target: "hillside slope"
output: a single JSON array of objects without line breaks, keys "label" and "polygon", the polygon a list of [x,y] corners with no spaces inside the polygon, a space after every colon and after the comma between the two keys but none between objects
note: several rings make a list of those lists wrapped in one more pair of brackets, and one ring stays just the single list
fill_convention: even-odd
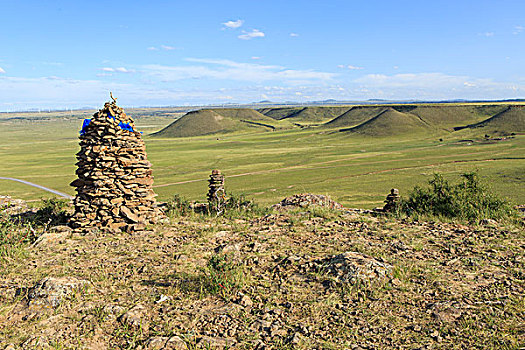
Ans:
[{"label": "hillside slope", "polygon": [[451,130],[455,127],[476,123],[486,119],[506,109],[506,106],[498,105],[483,105],[479,106],[475,105],[446,106],[440,105],[420,105],[409,111],[409,113],[419,116],[428,123],[440,128]]},{"label": "hillside slope", "polygon": [[274,120],[252,109],[203,109],[195,111],[189,112],[157,133],[152,136],[163,137],[185,137],[209,135],[220,133],[226,133],[254,129],[258,129],[266,131],[275,129]]},{"label": "hillside slope", "polygon": [[269,108],[264,108],[257,110],[259,112],[271,118],[276,120],[280,120],[288,118],[293,115],[301,111],[305,107],[277,107],[273,108],[271,107]]},{"label": "hillside slope", "polygon": [[[501,133],[521,133],[525,132],[525,107],[521,106],[507,106],[504,110],[481,122],[469,125],[465,128],[477,129],[475,128],[483,128],[483,131]],[[455,128],[459,130],[464,128]]]},{"label": "hillside slope", "polygon": [[334,128],[350,128],[358,125],[376,116],[387,109],[387,107],[365,106],[355,106],[345,112],[336,118],[324,124],[323,127]]},{"label": "hillside slope", "polygon": [[350,128],[340,130],[343,132],[350,132],[357,133],[369,136],[388,136],[415,133],[430,132],[434,129],[422,120],[412,114],[400,112],[391,107],[387,107],[386,109],[374,117],[357,126]]}]

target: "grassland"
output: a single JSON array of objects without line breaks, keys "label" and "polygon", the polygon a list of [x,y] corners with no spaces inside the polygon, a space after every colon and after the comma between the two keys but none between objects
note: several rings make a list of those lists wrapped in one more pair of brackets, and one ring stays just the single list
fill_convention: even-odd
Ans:
[{"label": "grassland", "polygon": [[[402,195],[415,185],[424,183],[434,171],[454,176],[467,171],[478,170],[482,179],[490,183],[496,192],[518,203],[525,203],[524,173],[525,135],[518,135],[504,141],[485,141],[483,128],[466,129],[454,132],[443,130],[415,135],[373,136],[337,132],[338,129],[322,128],[293,129],[261,132],[245,131],[226,134],[185,138],[154,138],[148,135],[161,129],[173,121],[173,116],[136,117],[138,129],[144,131],[148,154],[154,166],[155,184],[159,199],[167,200],[177,193],[193,200],[203,200],[206,192],[206,179],[212,168],[220,168],[227,177],[227,188],[230,192],[243,193],[264,205],[275,203],[285,196],[300,192],[311,192],[331,195],[336,200],[347,206],[369,208],[380,205],[391,187],[400,188]],[[0,122],[0,176],[19,178],[74,195],[69,185],[74,176],[80,119],[46,118],[48,119],[5,119]],[[0,193],[23,199],[38,199],[49,194],[21,184],[0,180]]]},{"label": "grassland", "polygon": [[[288,213],[269,213],[263,216],[237,215],[222,217],[194,215],[172,217],[171,221],[142,232],[80,235],[67,231],[61,235],[38,228],[37,234],[45,243],[13,245],[0,244],[0,309],[0,349],[283,349],[519,349],[524,339],[523,319],[525,282],[523,252],[525,240],[523,227],[490,224],[473,227],[455,223],[419,222],[303,208]],[[315,269],[316,264],[343,252],[358,252],[392,266],[392,273],[382,279],[345,282],[326,269]],[[45,278],[54,279],[64,292],[59,294],[52,288],[44,295],[29,292]],[[14,227],[8,234],[23,236],[25,226],[18,230]],[[81,288],[67,288],[67,283],[85,282]],[[169,339],[174,347],[162,347]]]},{"label": "grassland", "polygon": [[[63,211],[11,216],[0,212],[0,349],[169,349],[518,349],[524,345],[525,275],[523,222],[485,220],[475,224],[360,214],[359,210],[332,211],[321,207],[299,208],[289,211],[261,208],[228,211],[224,216],[199,214],[186,210],[167,211],[168,217],[143,231],[108,234],[95,230],[81,234],[66,227],[50,227],[52,222],[65,224],[72,210],[65,205]],[[435,171],[449,178],[473,170],[499,194],[525,204],[525,135],[518,133],[507,138],[486,137],[487,126],[451,131],[451,115],[440,117],[441,127],[416,133],[391,135],[341,131],[341,127],[296,127],[273,131],[242,130],[226,134],[181,138],[158,138],[150,135],[173,122],[174,115],[137,116],[136,128],[144,132],[149,159],[154,165],[155,189],[163,201],[176,194],[203,201],[207,188],[206,178],[214,167],[224,171],[229,192],[243,193],[265,206],[297,192],[328,194],[346,206],[368,208],[380,205],[391,186],[406,194],[413,185],[425,183]],[[0,120],[0,176],[19,178],[72,194],[68,183],[73,180],[81,117],[29,118]],[[346,252],[389,267],[386,275],[346,281],[337,274],[354,271],[353,265],[327,262]],[[23,184],[0,180],[0,193],[34,201],[50,195]],[[380,123],[405,121],[407,110],[391,109]],[[515,114],[494,110],[497,128],[507,127]],[[477,114],[463,118],[464,125],[480,123],[484,119]]]}]

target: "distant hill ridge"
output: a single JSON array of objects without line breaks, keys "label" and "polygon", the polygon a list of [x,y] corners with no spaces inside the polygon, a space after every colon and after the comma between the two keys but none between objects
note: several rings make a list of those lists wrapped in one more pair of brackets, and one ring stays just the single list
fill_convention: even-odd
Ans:
[{"label": "distant hill ridge", "polygon": [[189,112],[165,128],[153,135],[163,137],[182,137],[220,134],[243,131],[265,131],[318,125],[322,129],[336,129],[341,132],[356,133],[371,136],[384,136],[417,133],[451,132],[469,128],[470,129],[484,128],[488,131],[504,133],[525,132],[525,106],[505,104],[452,104],[448,105],[428,104],[423,105],[413,104],[397,105],[332,106],[283,107],[255,109],[245,108],[223,108],[205,109]]}]

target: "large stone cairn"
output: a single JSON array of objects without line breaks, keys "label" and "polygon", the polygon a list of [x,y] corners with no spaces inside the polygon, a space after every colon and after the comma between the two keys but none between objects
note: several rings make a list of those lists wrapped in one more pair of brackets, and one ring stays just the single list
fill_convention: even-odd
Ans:
[{"label": "large stone cairn", "polygon": [[225,201],[226,197],[225,194],[224,181],[224,177],[220,170],[213,170],[208,180],[209,184],[209,190],[207,196],[209,207],[210,210],[218,214],[224,210]]},{"label": "large stone cairn", "polygon": [[152,188],[153,180],[151,164],[147,159],[145,145],[140,133],[135,130],[134,122],[117,104],[114,98],[112,103],[107,102],[101,110],[94,114],[90,122],[85,121],[80,137],[80,150],[77,154],[77,171],[78,179],[72,182],[71,186],[76,187],[77,194],[74,199],[75,213],[71,220],[71,224],[74,228],[85,230],[96,228],[101,230],[116,231],[122,230],[131,231],[143,229],[146,224],[154,223],[161,213],[156,204],[156,195]]}]

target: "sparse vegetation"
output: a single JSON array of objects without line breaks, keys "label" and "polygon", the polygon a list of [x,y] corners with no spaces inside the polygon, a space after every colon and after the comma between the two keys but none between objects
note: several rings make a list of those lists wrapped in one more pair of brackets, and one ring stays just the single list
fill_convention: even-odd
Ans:
[{"label": "sparse vegetation", "polygon": [[242,265],[239,264],[231,254],[216,254],[208,259],[206,267],[204,270],[204,289],[209,293],[219,295],[226,298],[235,294],[233,293],[243,287],[244,277],[244,273]]},{"label": "sparse vegetation", "polygon": [[[311,349],[315,348],[340,349],[353,347],[391,349],[415,345],[428,348],[453,348],[516,349],[521,345],[524,284],[522,253],[525,237],[522,229],[512,225],[472,226],[447,222],[430,222],[373,217],[334,211],[327,215],[300,210],[245,219],[199,215],[179,215],[171,223],[155,227],[150,231],[84,237],[78,236],[29,248],[26,244],[0,264],[0,345],[14,344],[23,348],[37,347],[37,343],[58,344],[65,349],[82,347],[149,348],[154,339],[157,344],[172,338],[190,348],[227,348],[254,349],[261,343],[270,348]],[[344,284],[326,271],[311,268],[315,263],[347,251],[360,252],[393,266],[392,274],[380,282]],[[55,309],[28,307],[24,295],[16,294],[18,290],[26,291],[45,276],[70,276],[91,282]],[[135,320],[138,327],[123,322],[123,315],[139,304],[143,307]]]},{"label": "sparse vegetation", "polygon": [[64,225],[68,223],[69,215],[66,209],[67,209],[69,201],[61,199],[51,198],[47,199],[43,198],[42,200],[42,204],[35,214],[31,219],[34,223],[38,225],[51,226]]},{"label": "sparse vegetation", "polygon": [[416,186],[409,195],[407,199],[401,201],[399,205],[399,210],[407,215],[412,216],[440,217],[450,219],[456,219],[465,220],[471,222],[479,222],[484,219],[507,220],[517,218],[517,214],[512,205],[507,201],[494,194],[486,185],[481,183],[477,173],[471,172],[462,174],[463,181],[452,185],[442,174],[434,174],[433,178],[428,182],[429,186],[425,187]]}]

